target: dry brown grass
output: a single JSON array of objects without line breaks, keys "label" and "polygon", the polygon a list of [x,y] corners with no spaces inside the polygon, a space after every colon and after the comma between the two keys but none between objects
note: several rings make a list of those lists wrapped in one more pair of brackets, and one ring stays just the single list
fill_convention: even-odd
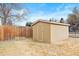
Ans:
[{"label": "dry brown grass", "polygon": [[0,43],[0,55],[20,55],[18,56],[23,55],[32,55],[33,57],[33,55],[37,56],[38,55],[48,56],[52,56],[56,55],[54,56],[59,55],[59,56],[66,55],[71,55],[69,56],[75,55],[79,55],[79,38],[70,38],[66,40],[59,43],[54,44],[50,45],[52,44],[42,43],[32,41],[29,37],[29,39],[22,38],[21,37],[19,41],[18,38],[14,38],[17,40],[2,41]]}]

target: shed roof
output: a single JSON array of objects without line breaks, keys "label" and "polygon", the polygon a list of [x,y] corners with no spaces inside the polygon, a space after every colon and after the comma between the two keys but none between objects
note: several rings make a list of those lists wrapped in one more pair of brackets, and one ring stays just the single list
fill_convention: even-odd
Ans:
[{"label": "shed roof", "polygon": [[70,24],[60,23],[50,21],[44,20],[38,20],[31,25],[33,26],[38,23],[40,22],[45,23],[58,25],[66,26],[70,26]]}]

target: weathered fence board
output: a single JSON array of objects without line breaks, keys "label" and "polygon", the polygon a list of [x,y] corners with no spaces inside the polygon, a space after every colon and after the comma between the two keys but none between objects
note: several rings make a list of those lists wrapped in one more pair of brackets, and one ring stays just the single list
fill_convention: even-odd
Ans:
[{"label": "weathered fence board", "polygon": [[5,26],[1,26],[0,29],[0,40],[6,40],[11,39],[15,37],[32,37],[32,28],[30,27],[18,26],[11,26],[7,25]]}]

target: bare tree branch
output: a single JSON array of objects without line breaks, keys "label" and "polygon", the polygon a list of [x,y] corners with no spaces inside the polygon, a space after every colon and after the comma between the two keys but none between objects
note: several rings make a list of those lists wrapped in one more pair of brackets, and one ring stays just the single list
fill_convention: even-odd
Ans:
[{"label": "bare tree branch", "polygon": [[[24,18],[24,16],[27,16],[27,12],[25,10],[24,13],[20,15],[20,13],[16,14],[18,13],[14,14],[12,13],[12,9],[17,10],[15,9],[19,9],[20,4],[8,3],[0,3],[0,16],[2,25],[9,24],[9,23],[6,23],[10,21],[10,24],[11,25],[13,24],[11,22],[17,20],[25,19]],[[21,9],[21,8],[20,7],[20,9]],[[14,20],[14,19],[15,19],[16,20]]]}]

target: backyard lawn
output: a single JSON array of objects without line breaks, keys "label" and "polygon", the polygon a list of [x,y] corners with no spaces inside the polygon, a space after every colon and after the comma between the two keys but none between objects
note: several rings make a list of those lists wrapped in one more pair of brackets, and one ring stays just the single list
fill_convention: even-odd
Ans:
[{"label": "backyard lawn", "polygon": [[18,39],[20,38],[15,38],[16,40],[1,41],[0,42],[0,55],[5,55],[3,56],[8,55],[17,56],[15,55],[22,56],[30,56],[28,55],[35,56],[39,55],[46,56],[52,56],[53,54],[53,56],[57,55],[61,56],[59,55],[79,55],[79,38],[70,38],[66,40],[61,42],[61,43],[52,44],[51,46],[51,44],[43,43],[35,42],[30,39],[32,38],[22,38]]}]

